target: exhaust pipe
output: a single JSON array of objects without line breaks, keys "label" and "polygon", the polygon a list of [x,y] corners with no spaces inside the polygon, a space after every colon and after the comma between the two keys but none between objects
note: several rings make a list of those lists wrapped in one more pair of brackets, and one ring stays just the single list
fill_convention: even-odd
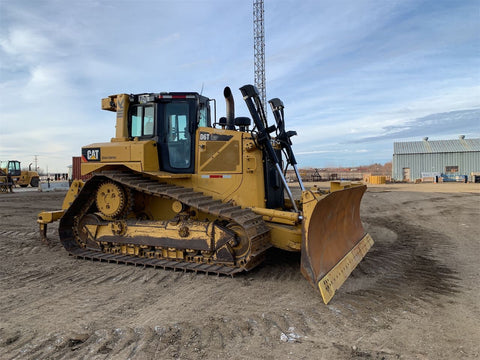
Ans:
[{"label": "exhaust pipe", "polygon": [[230,88],[227,85],[224,90],[224,95],[226,102],[226,129],[231,130],[235,130],[235,123],[234,119],[235,119],[234,99]]}]

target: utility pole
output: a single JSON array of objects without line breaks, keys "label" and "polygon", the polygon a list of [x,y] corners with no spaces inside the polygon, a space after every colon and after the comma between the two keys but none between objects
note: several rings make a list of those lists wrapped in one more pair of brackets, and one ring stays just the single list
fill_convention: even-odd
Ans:
[{"label": "utility pole", "polygon": [[254,38],[254,81],[257,88],[264,108],[265,116],[267,115],[266,106],[266,91],[265,68],[265,43],[264,20],[264,0],[253,0],[253,16]]}]

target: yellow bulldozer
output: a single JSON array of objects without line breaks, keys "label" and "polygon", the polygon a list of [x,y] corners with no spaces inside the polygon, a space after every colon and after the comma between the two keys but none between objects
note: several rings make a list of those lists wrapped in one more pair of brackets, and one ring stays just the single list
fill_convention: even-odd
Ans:
[{"label": "yellow bulldozer", "polygon": [[31,165],[29,166],[29,170],[21,170],[21,163],[16,160],[10,160],[6,161],[0,161],[0,168],[4,174],[10,177],[13,182],[13,184],[22,187],[26,187],[30,185],[32,187],[38,187],[39,183],[39,176],[38,172],[31,170]]},{"label": "yellow bulldozer", "polygon": [[[229,86],[224,89],[227,114],[216,121],[214,100],[193,92],[179,92],[112,95],[102,100],[102,109],[116,112],[116,133],[110,142],[87,145],[82,148],[82,175],[92,174],[88,182],[74,181],[64,199],[62,210],[41,212],[38,217],[42,240],[47,242],[47,224],[59,220],[59,235],[61,243],[70,254],[79,258],[207,273],[232,275],[250,270],[261,263],[271,246],[290,251],[301,252],[301,272],[327,303],[372,246],[373,240],[364,230],[360,218],[360,201],[367,187],[360,183],[331,182],[330,190],[305,189],[299,174],[291,140],[296,131],[285,131],[284,104],[277,98],[269,101],[275,120],[275,125],[269,125],[257,90],[252,84],[239,88],[252,118],[235,116],[234,99]],[[298,196],[294,196],[284,176],[288,166],[293,167],[299,183]]]}]

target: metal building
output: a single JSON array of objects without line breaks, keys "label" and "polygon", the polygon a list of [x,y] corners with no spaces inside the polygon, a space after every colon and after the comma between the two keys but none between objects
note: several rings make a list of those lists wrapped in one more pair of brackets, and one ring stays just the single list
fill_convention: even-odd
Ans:
[{"label": "metal building", "polygon": [[462,134],[457,140],[443,140],[429,141],[427,137],[422,141],[406,142],[394,142],[394,150],[392,168],[392,179],[399,181],[414,181],[421,178],[427,174],[440,174],[448,176],[461,175],[470,177],[474,174],[480,174],[480,139],[466,139]]}]

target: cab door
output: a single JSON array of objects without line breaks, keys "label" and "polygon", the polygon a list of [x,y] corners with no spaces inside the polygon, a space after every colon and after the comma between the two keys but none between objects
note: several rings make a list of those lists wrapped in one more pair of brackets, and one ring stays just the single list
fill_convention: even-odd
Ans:
[{"label": "cab door", "polygon": [[196,128],[197,116],[195,102],[186,100],[182,101],[176,101],[166,102],[159,104],[159,111],[163,118],[162,130],[160,135],[159,152],[160,164],[161,170],[174,173],[194,173],[194,143],[195,139],[194,132]]}]

